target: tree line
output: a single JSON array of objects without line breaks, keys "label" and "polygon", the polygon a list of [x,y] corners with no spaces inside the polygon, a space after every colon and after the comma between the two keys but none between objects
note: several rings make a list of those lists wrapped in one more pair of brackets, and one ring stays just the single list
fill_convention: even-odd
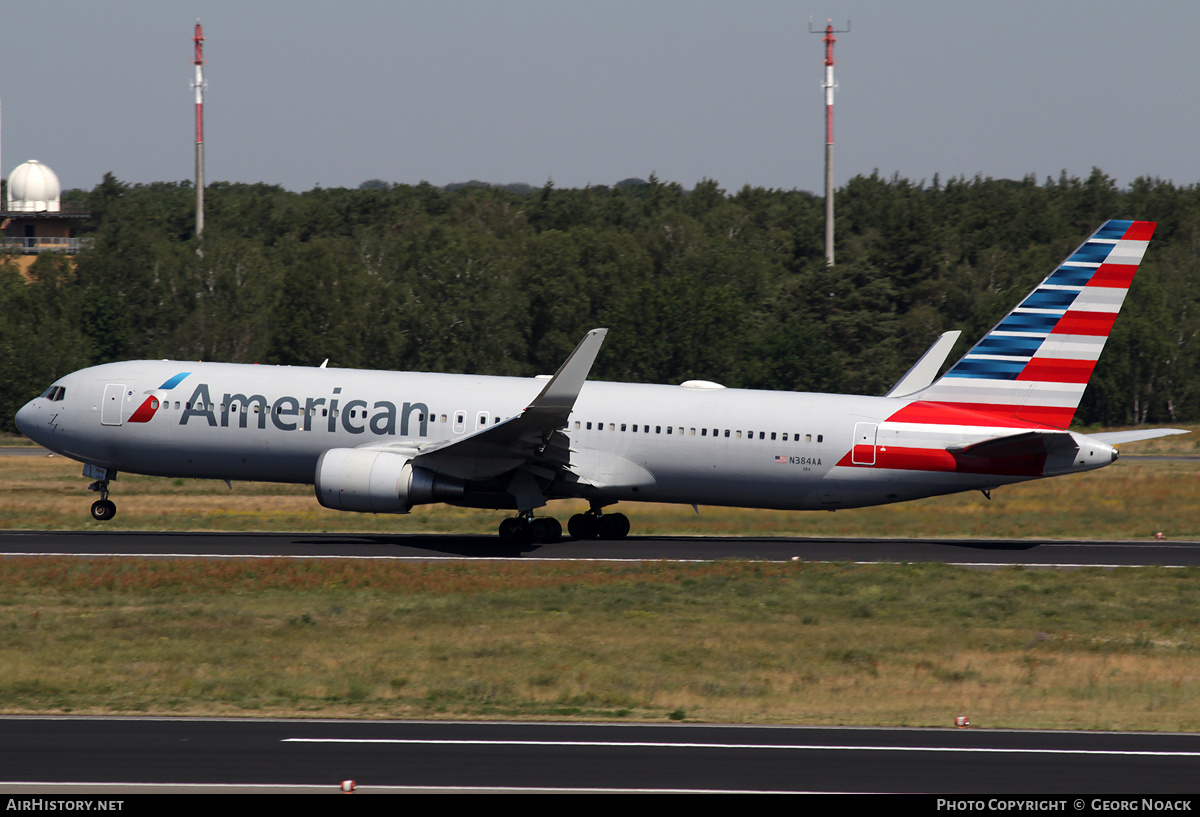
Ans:
[{"label": "tree line", "polygon": [[89,247],[73,258],[44,253],[24,276],[0,259],[0,429],[12,431],[15,409],[62,374],[89,365],[121,359],[160,358],[332,366],[530,376],[554,371],[587,329],[610,327],[593,379],[670,383],[706,378],[732,387],[883,394],[943,330],[964,329],[956,359],[1107,218],[1155,220],[1160,224],[1077,415],[1077,422],[1114,424],[1200,420],[1200,297],[1194,284],[1200,264],[1200,189],[1143,177],[1122,189],[1098,169],[1087,178],[910,180],[876,174],[855,177],[837,192],[836,267],[825,265],[822,199],[809,193],[746,187],[732,194],[706,179],[690,190],[656,179],[580,189],[376,184],[295,192],[264,184],[215,183],[207,188],[204,236],[194,235],[194,193],[190,182],[129,185],[108,175],[92,190],[66,194],[89,205]]}]

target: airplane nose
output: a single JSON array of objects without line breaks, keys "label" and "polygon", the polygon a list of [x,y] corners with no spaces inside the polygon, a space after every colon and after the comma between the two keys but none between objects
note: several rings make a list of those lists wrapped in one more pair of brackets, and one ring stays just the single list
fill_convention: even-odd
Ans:
[{"label": "airplane nose", "polygon": [[32,439],[31,431],[36,424],[37,418],[39,411],[34,401],[31,401],[20,408],[14,418],[17,429],[24,435]]}]

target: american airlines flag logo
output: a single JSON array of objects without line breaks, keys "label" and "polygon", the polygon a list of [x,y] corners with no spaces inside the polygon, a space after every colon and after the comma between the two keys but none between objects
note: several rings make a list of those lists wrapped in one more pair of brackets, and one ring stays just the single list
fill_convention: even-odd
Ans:
[{"label": "american airlines flag logo", "polygon": [[773,461],[777,464],[788,464],[788,456],[779,456],[777,455]]}]

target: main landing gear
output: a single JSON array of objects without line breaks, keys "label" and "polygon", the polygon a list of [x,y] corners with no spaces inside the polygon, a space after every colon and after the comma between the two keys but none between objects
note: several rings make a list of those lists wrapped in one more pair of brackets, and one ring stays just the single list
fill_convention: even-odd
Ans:
[{"label": "main landing gear", "polygon": [[559,541],[562,534],[562,525],[552,517],[541,517],[535,518],[530,514],[505,519],[499,526],[499,533],[501,540],[507,543],[526,543],[551,544]]},{"label": "main landing gear", "polygon": [[92,504],[91,509],[91,514],[96,521],[109,521],[116,515],[116,508],[115,503],[108,499],[108,480],[98,480],[89,485],[89,490],[100,493],[101,498]]},{"label": "main landing gear", "polygon": [[602,514],[601,507],[594,507],[587,512],[573,515],[568,521],[568,531],[572,538],[579,540],[593,539],[612,540],[624,539],[630,531],[630,522],[627,516],[622,513]]},{"label": "main landing gear", "polygon": [[[578,540],[600,539],[605,540],[623,540],[630,532],[630,522],[627,516],[621,513],[602,514],[600,508],[596,507],[587,512],[573,515],[568,522],[568,531],[571,538]],[[551,544],[559,541],[562,536],[562,525],[552,517],[533,517],[530,513],[504,519],[499,526],[499,536],[503,542],[518,544],[530,543]]]}]

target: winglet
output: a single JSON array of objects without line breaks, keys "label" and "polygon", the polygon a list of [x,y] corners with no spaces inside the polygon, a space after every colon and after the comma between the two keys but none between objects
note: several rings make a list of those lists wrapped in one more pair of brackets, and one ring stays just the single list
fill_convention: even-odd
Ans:
[{"label": "winglet", "polygon": [[932,384],[961,333],[960,329],[942,333],[938,339],[885,396],[893,398],[912,394]]},{"label": "winglet", "polygon": [[526,413],[533,412],[538,414],[553,413],[561,414],[562,422],[569,416],[580,391],[594,363],[608,329],[592,329],[579,343],[527,409]]}]

